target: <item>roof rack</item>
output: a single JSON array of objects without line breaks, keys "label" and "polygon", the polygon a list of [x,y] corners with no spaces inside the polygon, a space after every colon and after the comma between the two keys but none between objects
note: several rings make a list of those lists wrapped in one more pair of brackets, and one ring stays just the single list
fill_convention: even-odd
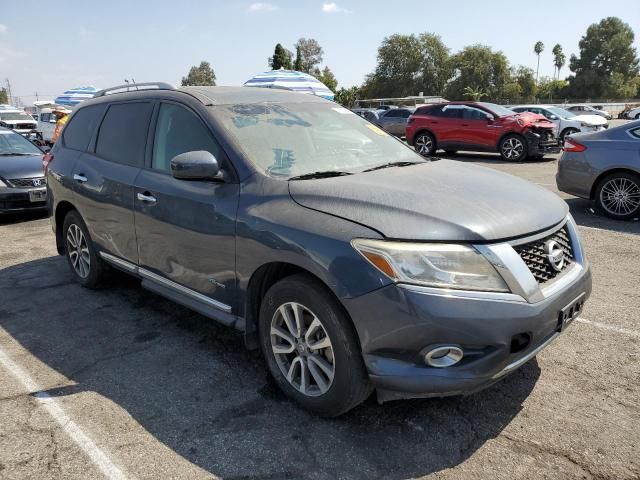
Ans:
[{"label": "roof rack", "polygon": [[152,89],[165,90],[175,90],[174,86],[168,83],[162,82],[147,82],[145,83],[130,83],[109,88],[105,89],[99,91],[94,94],[94,98],[101,97],[111,93],[117,93],[120,91],[127,91],[148,90]]}]

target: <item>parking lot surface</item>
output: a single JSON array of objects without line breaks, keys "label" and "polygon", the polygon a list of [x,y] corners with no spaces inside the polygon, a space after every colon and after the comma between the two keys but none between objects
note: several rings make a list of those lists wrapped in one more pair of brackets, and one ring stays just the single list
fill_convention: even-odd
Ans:
[{"label": "parking lot surface", "polygon": [[[48,218],[30,215],[0,218],[0,479],[148,478],[307,479],[436,478],[441,479],[516,478],[640,479],[640,222],[616,222],[597,215],[587,201],[565,197],[577,222],[594,278],[593,293],[581,317],[556,342],[514,374],[486,390],[467,397],[392,402],[379,406],[374,397],[341,418],[326,421],[305,413],[286,400],[270,380],[259,353],[244,350],[242,335],[144,290],[135,279],[117,274],[108,289],[89,291],[76,284],[63,257],[57,256]],[[555,192],[556,157],[520,164],[503,163],[496,155],[459,154],[450,158],[516,174]]]}]

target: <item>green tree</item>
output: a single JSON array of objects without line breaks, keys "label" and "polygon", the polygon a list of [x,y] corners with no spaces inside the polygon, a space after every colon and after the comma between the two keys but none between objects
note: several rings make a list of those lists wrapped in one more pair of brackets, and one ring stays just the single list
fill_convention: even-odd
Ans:
[{"label": "green tree", "polygon": [[181,82],[182,86],[216,86],[216,77],[214,71],[209,62],[202,61],[199,66],[193,66],[186,77],[183,77]]},{"label": "green tree", "polygon": [[554,65],[554,78],[560,79],[560,72],[561,68],[565,65],[566,61],[566,56],[563,52],[563,50],[560,44],[556,44],[553,48],[552,51],[554,59],[553,61]]},{"label": "green tree", "polygon": [[278,42],[275,47],[273,56],[269,58],[268,63],[270,67],[274,70],[278,70],[282,68],[286,70],[292,70],[292,64],[291,53],[286,49]]},{"label": "green tree", "polygon": [[557,101],[561,98],[566,98],[568,82],[564,80],[555,80],[548,77],[542,77],[537,86],[537,97],[540,101],[545,102],[552,103],[554,100]]},{"label": "green tree", "polygon": [[357,100],[362,97],[362,92],[360,87],[355,86],[350,88],[346,88],[342,87],[335,92],[335,96],[334,100],[338,103],[347,108],[352,108]]},{"label": "green tree", "polygon": [[540,59],[540,55],[543,51],[544,50],[544,46],[543,42],[539,41],[535,43],[534,48],[534,52],[536,53],[537,57],[536,81],[536,83],[538,82],[539,70]]},{"label": "green tree", "polygon": [[311,73],[313,69],[322,63],[323,57],[323,49],[315,39],[311,38],[307,39],[301,37],[295,45],[297,55],[296,62],[296,66],[301,68],[296,68],[296,70],[308,73]]},{"label": "green tree", "polygon": [[470,100],[477,101],[483,100],[482,99],[482,98],[487,96],[487,93],[482,90],[481,88],[477,87],[472,87],[468,86],[466,87],[465,87],[463,92],[465,97]]},{"label": "green tree", "polygon": [[299,46],[296,46],[296,55],[294,64],[293,69],[297,71],[302,71],[302,65],[301,50]]},{"label": "green tree", "polygon": [[378,50],[377,63],[375,71],[367,76],[364,87],[367,96],[376,97],[394,97],[416,95],[421,91],[426,95],[443,95],[446,84],[454,73],[450,61],[449,50],[438,36],[424,32],[418,36],[396,34],[384,39]]},{"label": "green tree", "polygon": [[536,82],[534,77],[534,73],[532,69],[524,66],[519,66],[511,75],[513,80],[519,87],[519,91],[520,95],[519,99],[512,99],[506,98],[505,100],[509,102],[514,102],[516,101],[526,103],[534,102],[536,96],[537,90]]},{"label": "green tree", "polygon": [[338,82],[337,81],[333,73],[327,65],[321,72],[319,68],[315,68],[312,73],[314,76],[331,90],[334,92],[336,92]]},{"label": "green tree", "polygon": [[624,97],[629,90],[628,85],[639,73],[639,62],[634,44],[634,33],[630,26],[618,18],[614,17],[607,17],[598,23],[590,25],[579,43],[580,52],[578,56],[572,54],[569,66],[574,75],[569,78],[569,93],[574,98]]},{"label": "green tree", "polygon": [[465,88],[469,87],[475,90],[479,90],[487,94],[487,98],[496,101],[504,97],[506,85],[511,81],[508,60],[502,52],[494,52],[490,47],[478,44],[465,47],[461,52],[452,57],[451,62],[456,76],[447,86],[445,96],[451,100],[461,99],[465,97]]},{"label": "green tree", "polygon": [[8,102],[8,94],[6,89],[5,88],[1,88],[3,89],[0,89],[0,104],[7,104]]}]

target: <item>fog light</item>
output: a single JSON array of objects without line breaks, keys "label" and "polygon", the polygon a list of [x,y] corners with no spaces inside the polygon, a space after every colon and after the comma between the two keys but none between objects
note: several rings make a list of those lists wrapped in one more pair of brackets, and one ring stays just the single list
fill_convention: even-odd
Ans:
[{"label": "fog light", "polygon": [[438,368],[443,368],[452,366],[459,362],[463,357],[463,352],[459,347],[453,346],[441,346],[433,349],[426,353],[425,357],[425,361],[427,365]]}]

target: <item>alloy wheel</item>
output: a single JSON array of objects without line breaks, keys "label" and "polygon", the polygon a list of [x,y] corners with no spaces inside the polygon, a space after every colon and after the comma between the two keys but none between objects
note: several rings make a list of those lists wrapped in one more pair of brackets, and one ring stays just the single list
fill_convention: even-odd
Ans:
[{"label": "alloy wheel", "polygon": [[603,208],[610,214],[616,216],[622,216],[629,215],[636,211],[640,206],[640,186],[635,182],[627,178],[617,177],[609,180],[603,185],[600,191],[600,202]]},{"label": "alloy wheel", "polygon": [[432,138],[427,135],[421,135],[416,139],[415,146],[419,154],[424,155],[429,155],[433,148],[433,142]]},{"label": "alloy wheel", "polygon": [[273,315],[270,328],[271,348],[281,372],[291,386],[306,396],[317,397],[327,392],[332,385],[335,374],[335,361],[332,343],[326,330],[319,318],[304,305],[294,302],[289,302],[280,306]]},{"label": "alloy wheel", "polygon": [[515,159],[520,158],[524,150],[524,145],[521,140],[511,137],[513,138],[509,138],[503,143],[502,150],[504,157],[508,159]]},{"label": "alloy wheel", "polygon": [[90,256],[88,246],[82,230],[75,224],[71,224],[67,231],[67,252],[72,265],[76,273],[82,278],[87,278],[90,272]]}]

